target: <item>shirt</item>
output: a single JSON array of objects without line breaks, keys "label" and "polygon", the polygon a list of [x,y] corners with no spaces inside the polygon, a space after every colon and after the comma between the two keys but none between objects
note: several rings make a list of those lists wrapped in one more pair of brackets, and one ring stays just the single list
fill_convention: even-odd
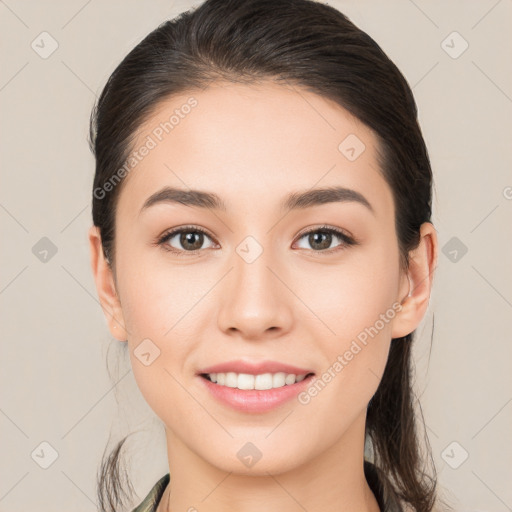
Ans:
[{"label": "shirt", "polygon": [[[403,512],[403,509],[399,503],[398,499],[383,475],[380,469],[370,462],[365,460],[364,463],[364,469],[365,477],[378,503],[381,512]],[[168,473],[159,479],[141,503],[131,512],[156,512],[159,503],[170,480],[170,474]]]}]

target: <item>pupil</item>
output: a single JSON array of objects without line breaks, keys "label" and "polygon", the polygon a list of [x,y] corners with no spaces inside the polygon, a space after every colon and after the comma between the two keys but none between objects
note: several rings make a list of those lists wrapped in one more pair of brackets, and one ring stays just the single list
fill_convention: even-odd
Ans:
[{"label": "pupil", "polygon": [[[319,243],[321,249],[329,248],[331,241],[330,239],[331,235],[330,233],[320,232],[316,233],[313,233],[310,237],[310,244],[314,247],[314,243]],[[325,238],[322,244],[322,237],[326,237]],[[318,239],[320,236],[320,242]]]},{"label": "pupil", "polygon": [[[194,232],[189,232],[182,236],[181,243],[185,248],[187,243],[192,245],[192,250],[194,250],[199,249],[202,245],[202,233]],[[193,238],[197,236],[198,238],[195,244],[194,243]]]}]

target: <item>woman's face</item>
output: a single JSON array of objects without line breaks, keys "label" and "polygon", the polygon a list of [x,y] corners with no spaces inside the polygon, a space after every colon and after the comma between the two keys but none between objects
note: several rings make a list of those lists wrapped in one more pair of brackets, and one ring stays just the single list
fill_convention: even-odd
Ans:
[{"label": "woman's face", "polygon": [[[217,84],[206,90],[186,93],[164,101],[137,134],[131,166],[120,195],[116,217],[116,280],[120,306],[117,321],[126,328],[133,373],[144,398],[165,424],[170,452],[197,457],[226,471],[255,474],[278,473],[297,467],[337,447],[361,452],[367,403],[377,389],[385,366],[392,337],[403,336],[399,304],[409,289],[408,277],[400,273],[392,192],[379,171],[374,133],[338,105],[305,90],[266,83],[261,85]],[[192,194],[192,190],[217,195],[222,208]],[[217,374],[218,383],[208,382],[201,373],[233,373],[225,378]],[[296,384],[286,384],[286,374],[310,375]],[[237,387],[265,387],[276,384],[273,390],[242,390]],[[176,201],[177,194],[165,189],[177,189],[189,194]],[[183,232],[164,238],[172,229],[183,228]],[[321,230],[327,227],[341,231],[342,235]]]}]

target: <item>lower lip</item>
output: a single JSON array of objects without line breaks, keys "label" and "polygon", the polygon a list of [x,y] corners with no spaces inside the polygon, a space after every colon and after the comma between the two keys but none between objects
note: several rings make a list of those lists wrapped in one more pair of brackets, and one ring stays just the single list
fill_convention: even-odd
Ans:
[{"label": "lower lip", "polygon": [[309,385],[309,384],[314,375],[310,375],[303,380],[293,384],[267,390],[244,390],[216,384],[201,376],[199,378],[214,397],[222,403],[227,405],[236,410],[248,413],[263,413],[278,407],[296,396]]}]

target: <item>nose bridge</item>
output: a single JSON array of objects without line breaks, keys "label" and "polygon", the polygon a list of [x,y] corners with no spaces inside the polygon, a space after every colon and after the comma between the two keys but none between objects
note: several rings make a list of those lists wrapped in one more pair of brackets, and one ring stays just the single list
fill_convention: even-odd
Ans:
[{"label": "nose bridge", "polygon": [[284,330],[288,329],[291,318],[290,304],[285,292],[284,286],[274,274],[279,272],[279,266],[276,262],[271,248],[266,247],[252,236],[247,236],[235,249],[230,261],[230,266],[234,267],[229,278],[225,296],[221,299],[221,307],[219,313],[219,327],[225,331],[236,329],[244,336],[254,338],[262,335],[268,330]]}]

